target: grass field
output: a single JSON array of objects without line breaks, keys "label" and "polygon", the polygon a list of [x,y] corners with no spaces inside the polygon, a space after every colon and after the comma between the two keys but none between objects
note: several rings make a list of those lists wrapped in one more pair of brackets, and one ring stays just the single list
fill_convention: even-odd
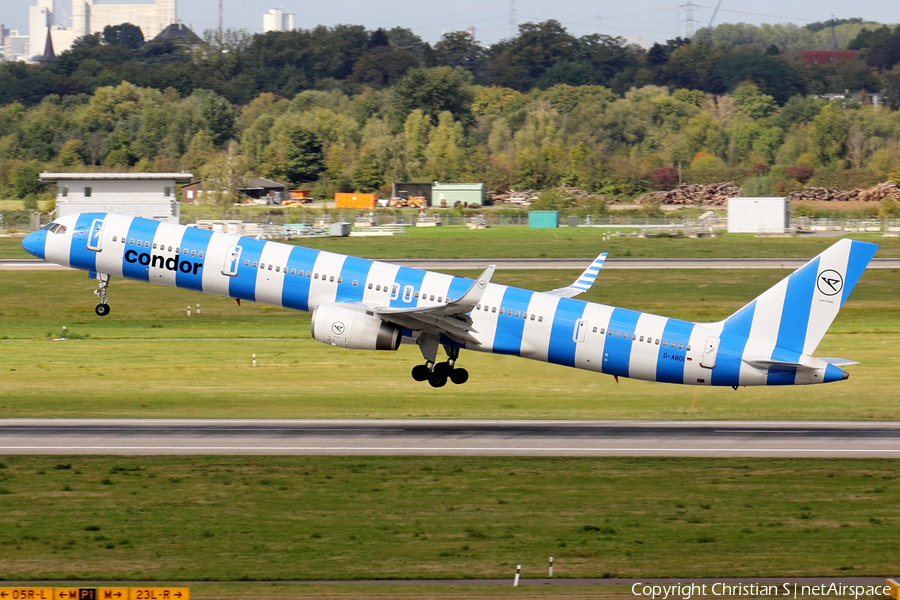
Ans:
[{"label": "grass field", "polygon": [[0,562],[3,579],[92,579],[235,580],[377,578],[508,578],[521,563],[525,578],[543,577],[548,556],[555,557],[555,574],[561,577],[817,576],[886,575],[897,569],[900,483],[895,461],[850,459],[727,459],[379,457],[4,457],[0,480],[4,511],[0,518]]},{"label": "grass field", "polygon": [[[717,238],[692,239],[684,238],[639,238],[615,237],[607,241],[602,240],[606,229],[586,228],[533,229],[522,226],[506,226],[477,231],[461,227],[419,228],[409,227],[404,235],[391,237],[315,238],[295,240],[290,243],[352,255],[379,259],[402,258],[560,258],[579,257],[591,259],[604,250],[615,258],[632,257],[657,258],[661,257],[682,258],[757,258],[764,257],[811,258],[839,239],[834,237],[760,238],[748,234],[730,234]],[[877,257],[900,257],[900,238],[885,238],[878,234],[849,234],[845,236],[880,244]],[[30,257],[21,247],[21,237],[0,237],[0,259]]]},{"label": "grass field", "polygon": [[[112,315],[100,319],[93,314],[93,281],[81,272],[3,271],[0,316],[0,349],[3,359],[0,381],[0,417],[249,417],[284,418],[365,417],[488,418],[817,419],[896,419],[900,384],[900,306],[900,273],[890,270],[867,271],[816,353],[858,360],[848,381],[810,388],[699,388],[695,412],[691,408],[695,388],[627,380],[616,384],[611,377],[522,359],[463,351],[461,362],[472,374],[468,384],[437,389],[411,381],[408,370],[422,359],[416,347],[403,346],[398,353],[353,351],[332,348],[311,340],[307,314],[249,303],[240,308],[231,300],[118,279],[111,284]],[[693,320],[710,321],[729,315],[786,274],[776,270],[724,271],[605,271],[586,299]],[[578,273],[563,271],[500,271],[495,277],[498,282],[538,289],[550,289],[569,283]],[[185,317],[185,306],[201,303],[202,316]],[[68,329],[68,341],[56,343],[64,324]],[[257,354],[259,367],[251,367],[251,354]]]}]

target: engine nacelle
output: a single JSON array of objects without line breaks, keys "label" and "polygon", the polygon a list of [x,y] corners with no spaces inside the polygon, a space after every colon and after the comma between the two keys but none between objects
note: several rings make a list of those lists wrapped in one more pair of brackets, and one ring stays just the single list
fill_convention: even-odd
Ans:
[{"label": "engine nacelle", "polygon": [[400,327],[386,322],[366,311],[364,307],[350,306],[338,304],[324,304],[316,307],[312,315],[311,327],[312,337],[323,343],[344,348],[366,350],[398,350],[403,333]]}]

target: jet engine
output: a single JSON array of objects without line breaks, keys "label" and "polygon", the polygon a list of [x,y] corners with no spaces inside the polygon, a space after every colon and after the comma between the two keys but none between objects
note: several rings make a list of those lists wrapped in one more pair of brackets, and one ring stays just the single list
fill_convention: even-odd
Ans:
[{"label": "jet engine", "polygon": [[329,345],[350,349],[371,350],[397,350],[401,342],[402,332],[400,327],[386,322],[375,316],[363,307],[338,304],[324,304],[316,307],[312,315],[311,326],[312,338]]}]

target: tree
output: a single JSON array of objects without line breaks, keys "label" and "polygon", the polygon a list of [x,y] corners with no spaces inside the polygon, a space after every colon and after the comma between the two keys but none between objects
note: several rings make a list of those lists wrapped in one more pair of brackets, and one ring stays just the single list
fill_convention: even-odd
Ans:
[{"label": "tree", "polygon": [[815,118],[810,125],[808,135],[810,148],[821,164],[825,165],[838,161],[843,155],[845,151],[845,143],[849,129],[849,124],[846,118],[836,106],[828,104]]},{"label": "tree", "polygon": [[137,26],[130,23],[123,23],[119,25],[107,25],[103,31],[103,37],[105,42],[110,45],[118,45],[132,50],[141,47],[144,43],[144,36],[141,29]]},{"label": "tree", "polygon": [[352,173],[352,182],[356,191],[363,192],[375,192],[379,190],[384,182],[383,168],[378,164],[378,160],[376,155],[371,149],[363,152]]},{"label": "tree", "polygon": [[234,135],[235,115],[234,110],[229,102],[211,90],[198,90],[193,94],[199,98],[199,107],[200,115],[216,147],[221,149]]},{"label": "tree", "polygon": [[744,82],[751,81],[756,84],[759,90],[773,97],[778,104],[782,105],[792,96],[806,93],[806,84],[800,73],[787,62],[779,57],[732,53],[723,56],[716,61],[711,80],[711,92],[722,94]]},{"label": "tree", "polygon": [[900,65],[895,65],[891,70],[883,74],[882,78],[885,101],[892,110],[896,110],[900,109]]},{"label": "tree", "polygon": [[296,185],[315,181],[324,168],[324,158],[322,142],[315,134],[296,125],[292,125],[269,146],[267,160],[270,173],[277,177],[281,177]]},{"label": "tree", "polygon": [[399,50],[389,45],[378,45],[364,52],[354,65],[352,74],[348,80],[357,83],[364,83],[379,87],[392,85],[399,81],[410,69],[417,67],[419,63],[414,54],[406,50]]},{"label": "tree", "polygon": [[410,70],[402,80],[393,89],[394,101],[403,119],[413,110],[419,109],[436,124],[441,113],[447,110],[456,120],[468,125],[474,122],[471,107],[474,98],[473,81],[472,75],[462,68],[436,67],[429,69],[419,68]]},{"label": "tree", "polygon": [[755,85],[751,84],[742,84],[734,91],[732,95],[740,109],[749,117],[754,120],[762,119],[772,114],[777,110],[777,105],[772,96],[761,93]]},{"label": "tree", "polygon": [[539,23],[526,23],[519,26],[519,35],[507,45],[497,45],[499,52],[493,54],[509,67],[509,75],[495,83],[520,90],[525,90],[534,87],[538,80],[558,61],[576,59],[578,54],[578,41],[566,31],[564,27],[555,19]]},{"label": "tree", "polygon": [[486,58],[486,53],[484,48],[480,46],[470,33],[466,31],[459,31],[445,34],[440,42],[435,45],[434,50],[435,59],[438,66],[445,66],[453,68],[460,67],[471,73],[476,80],[482,77]]},{"label": "tree", "polygon": [[9,184],[14,197],[23,199],[30,195],[36,195],[39,190],[39,180],[40,168],[37,163],[29,162],[17,162],[9,169],[8,174]]}]

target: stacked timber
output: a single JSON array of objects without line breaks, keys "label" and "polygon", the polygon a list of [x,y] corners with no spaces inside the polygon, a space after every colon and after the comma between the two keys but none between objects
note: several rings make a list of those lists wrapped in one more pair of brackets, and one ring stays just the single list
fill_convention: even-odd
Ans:
[{"label": "stacked timber", "polygon": [[686,205],[698,204],[709,205],[726,205],[728,198],[741,196],[741,188],[733,182],[724,182],[704,185],[700,184],[683,184],[673,190],[647,193],[636,199],[635,204],[651,204],[655,202],[663,204]]},{"label": "stacked timber", "polygon": [[521,208],[528,208],[535,201],[539,198],[539,194],[538,190],[528,189],[519,191],[511,190],[490,192],[488,195],[494,205],[509,205]]},{"label": "stacked timber", "polygon": [[815,187],[808,187],[803,190],[790,193],[790,201],[835,201],[839,202],[856,201],[878,202],[889,196],[895,200],[900,200],[900,188],[893,182],[884,182],[867,189],[859,188],[848,190],[842,190],[836,187],[829,188]]}]

